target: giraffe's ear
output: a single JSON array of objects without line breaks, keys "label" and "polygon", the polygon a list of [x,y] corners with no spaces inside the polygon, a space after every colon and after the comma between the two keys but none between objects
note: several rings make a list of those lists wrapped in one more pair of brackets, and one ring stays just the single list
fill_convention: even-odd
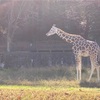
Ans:
[{"label": "giraffe's ear", "polygon": [[56,25],[57,24],[53,24],[54,28]]}]

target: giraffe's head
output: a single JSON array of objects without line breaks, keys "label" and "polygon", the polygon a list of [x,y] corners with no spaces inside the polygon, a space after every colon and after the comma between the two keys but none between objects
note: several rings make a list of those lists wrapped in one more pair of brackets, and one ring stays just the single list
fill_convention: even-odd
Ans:
[{"label": "giraffe's head", "polygon": [[50,30],[46,35],[49,36],[56,34],[58,30],[56,26],[55,27],[55,23]]}]

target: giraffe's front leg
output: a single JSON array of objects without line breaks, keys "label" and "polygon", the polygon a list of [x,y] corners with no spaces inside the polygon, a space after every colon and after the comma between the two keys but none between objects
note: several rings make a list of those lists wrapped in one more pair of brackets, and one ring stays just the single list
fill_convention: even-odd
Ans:
[{"label": "giraffe's front leg", "polygon": [[76,64],[77,76],[77,80],[80,81],[81,81],[81,66],[82,68],[81,63],[81,57],[77,57],[76,60]]}]

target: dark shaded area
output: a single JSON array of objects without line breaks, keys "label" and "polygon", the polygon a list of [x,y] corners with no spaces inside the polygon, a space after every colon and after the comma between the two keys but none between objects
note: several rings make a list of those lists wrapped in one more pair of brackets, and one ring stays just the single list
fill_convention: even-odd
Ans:
[{"label": "dark shaded area", "polygon": [[21,51],[23,52],[20,51],[20,52],[15,51],[17,52],[12,52],[8,54],[9,53],[4,53],[1,57],[1,59],[2,57],[1,62],[5,61],[5,68],[9,68],[10,65],[10,68],[19,68],[23,67],[27,68],[36,67],[45,67],[49,66],[47,67],[58,66],[67,66],[65,67],[72,66],[74,63],[75,65],[74,56],[71,52],[62,51],[64,52],[60,51],[55,51],[55,50],[53,51],[44,51],[46,52],[42,51],[27,52],[23,51],[25,52]]},{"label": "dark shaded area", "polygon": [[85,82],[81,82],[80,85],[82,87],[95,88],[100,88],[100,83],[98,82],[89,82],[83,81]]}]

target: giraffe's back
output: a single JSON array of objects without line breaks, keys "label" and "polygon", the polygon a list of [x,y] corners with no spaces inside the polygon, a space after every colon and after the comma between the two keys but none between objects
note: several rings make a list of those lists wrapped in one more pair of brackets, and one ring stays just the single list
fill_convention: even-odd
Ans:
[{"label": "giraffe's back", "polygon": [[78,55],[86,57],[91,55],[92,54],[97,55],[100,49],[99,45],[95,42],[93,41],[82,39],[84,40],[79,41],[79,40],[75,42],[72,48],[74,52],[74,54],[78,54]]}]

